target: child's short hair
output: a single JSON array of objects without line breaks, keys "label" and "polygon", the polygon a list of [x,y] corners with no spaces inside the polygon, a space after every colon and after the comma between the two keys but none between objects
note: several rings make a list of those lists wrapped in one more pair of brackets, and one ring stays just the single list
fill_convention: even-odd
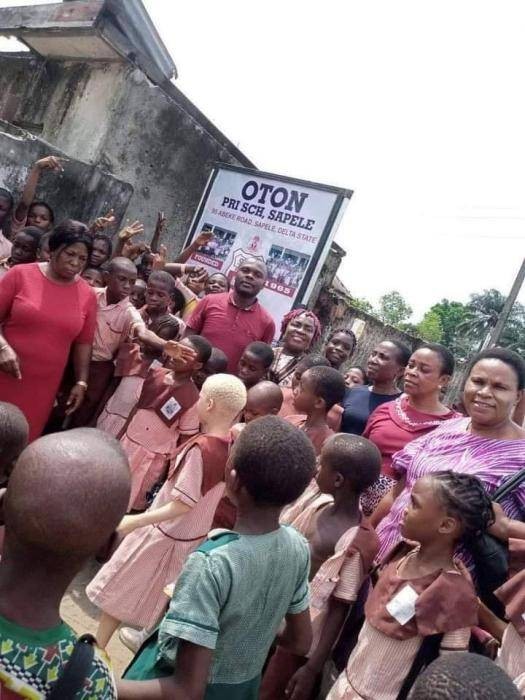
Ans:
[{"label": "child's short hair", "polygon": [[297,364],[296,369],[300,367],[301,371],[303,372],[314,367],[320,366],[325,367],[329,367],[331,366],[329,362],[325,356],[317,353],[312,353],[302,358]]},{"label": "child's short hair", "polygon": [[247,424],[234,445],[232,456],[232,464],[240,481],[256,504],[282,507],[292,502],[300,496],[312,478],[315,470],[315,454],[312,444],[304,432],[292,426],[281,418],[274,416],[263,416]]},{"label": "child's short hair", "polygon": [[171,293],[173,313],[181,312],[184,308],[186,301],[181,291],[176,287],[175,287]]},{"label": "child's short hair", "polygon": [[6,188],[2,187],[0,187],[0,198],[7,200],[9,203],[9,208],[8,213],[10,212],[13,207],[14,203],[14,199],[12,194],[11,191]]},{"label": "child's short hair", "polygon": [[201,392],[209,399],[213,399],[219,406],[222,413],[231,415],[231,421],[242,411],[246,404],[247,392],[245,386],[241,380],[232,375],[223,373],[212,375],[206,379],[202,387]]},{"label": "child's short hair", "polygon": [[35,206],[39,206],[47,209],[49,215],[50,223],[53,224],[55,220],[54,212],[51,206],[46,202],[42,200],[34,200],[30,205],[28,209],[28,215]]},{"label": "child's short hair", "polygon": [[451,515],[459,519],[463,527],[463,538],[474,537],[486,531],[489,526],[494,522],[495,518],[491,500],[479,479],[472,475],[446,470],[432,473],[428,475],[445,510]]},{"label": "child's short hair", "polygon": [[130,493],[130,480],[128,459],[116,439],[101,431],[89,428],[82,428],[44,436],[33,442],[22,452],[11,475],[4,503],[4,514],[6,529],[6,541],[22,549],[26,557],[50,557],[54,567],[65,561],[68,567],[96,553],[112,534],[127,509]]},{"label": "child's short hair", "polygon": [[320,366],[316,366],[308,369],[308,378],[312,385],[312,390],[315,395],[323,399],[325,403],[326,411],[330,410],[335,404],[342,402],[346,389],[344,378],[339,371],[331,367]]},{"label": "child's short hair", "polygon": [[180,331],[180,321],[174,316],[168,313],[162,316],[157,319],[154,328],[154,332],[164,340],[171,340],[176,339]]},{"label": "child's short hair", "polygon": [[5,402],[0,402],[0,482],[4,480],[8,476],[12,466],[28,442],[29,428],[27,420],[21,410],[13,404]]},{"label": "child's short hair", "polygon": [[27,226],[23,228],[17,233],[22,233],[30,237],[33,241],[35,245],[35,248],[38,248],[41,239],[43,235],[42,230],[37,227],[33,226]]},{"label": "child's short hair", "polygon": [[360,494],[375,483],[379,477],[381,468],[381,454],[376,445],[364,437],[351,434],[339,433],[329,438],[324,444],[321,453],[321,461],[328,464],[331,469],[340,473],[351,486],[355,494]]},{"label": "child's short hair", "polygon": [[176,285],[174,277],[166,271],[161,270],[151,272],[148,279],[148,283],[155,282],[162,284],[166,287],[168,293],[173,297],[174,290],[176,289]]},{"label": "child's short hair", "polygon": [[220,349],[216,347],[212,347],[211,355],[207,363],[207,369],[209,369],[214,373],[225,373],[228,365],[228,358],[226,354]]},{"label": "child's short hair", "polygon": [[461,699],[476,700],[519,700],[521,695],[517,688],[505,672],[487,657],[475,653],[461,652],[456,652],[440,657],[432,663],[428,667],[417,679],[409,696],[410,700],[457,700]]},{"label": "child's short hair", "polygon": [[100,240],[105,243],[107,250],[108,258],[111,258],[113,247],[112,241],[110,237],[104,233],[100,232],[94,234],[92,237],[93,244],[96,240]]},{"label": "child's short hair", "polygon": [[271,346],[265,342],[259,341],[255,341],[246,346],[245,351],[251,353],[262,363],[264,368],[268,369],[271,365],[274,359],[274,352]]},{"label": "child's short hair", "polygon": [[208,340],[202,336],[198,335],[190,335],[186,336],[186,340],[188,340],[193,347],[197,353],[198,360],[204,364],[208,361],[211,355],[212,347]]}]

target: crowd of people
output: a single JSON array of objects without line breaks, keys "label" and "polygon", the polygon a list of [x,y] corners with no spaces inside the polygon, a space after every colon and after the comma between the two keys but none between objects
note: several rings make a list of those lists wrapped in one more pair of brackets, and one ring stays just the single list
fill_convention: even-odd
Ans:
[{"label": "crowd of people", "polygon": [[[0,697],[247,700],[509,698],[525,696],[525,432],[517,413],[525,387],[525,361],[510,349],[490,348],[471,359],[460,402],[451,408],[444,397],[455,368],[452,352],[437,343],[422,343],[415,350],[390,337],[376,344],[365,367],[351,365],[358,341],[350,328],[336,328],[324,340],[320,320],[307,308],[295,308],[284,317],[276,345],[274,320],[258,299],[269,273],[263,261],[250,257],[239,266],[233,280],[188,263],[193,252],[214,239],[206,230],[173,261],[160,241],[167,222],[160,213],[150,244],[136,240],[145,230],[137,221],[110,236],[116,221],[111,211],[93,222],[55,221],[50,205],[34,198],[40,177],[62,169],[61,159],[47,156],[32,166],[20,202],[0,187],[0,480],[1,484],[0,637]],[[85,592],[101,613],[95,639],[64,624],[58,608],[74,576],[96,558],[101,565]],[[105,648],[116,632],[135,655],[121,679],[114,680]]]}]

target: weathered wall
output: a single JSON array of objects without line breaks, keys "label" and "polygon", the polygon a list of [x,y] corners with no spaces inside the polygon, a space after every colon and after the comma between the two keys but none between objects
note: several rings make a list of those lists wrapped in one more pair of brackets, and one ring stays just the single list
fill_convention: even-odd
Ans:
[{"label": "weathered wall", "polygon": [[[46,200],[53,207],[57,221],[67,217],[89,222],[108,210],[110,206],[114,207],[117,217],[123,217],[133,192],[131,185],[121,181],[93,165],[70,159],[64,164],[64,173],[50,173],[42,175],[37,192],[37,198]],[[15,195],[20,195],[30,164],[45,155],[64,155],[41,139],[10,125],[0,121],[0,184],[12,190]]]},{"label": "weathered wall", "polygon": [[381,322],[379,319],[353,307],[345,300],[341,298],[330,290],[325,288],[321,292],[314,307],[314,311],[322,322],[323,328],[323,345],[334,328],[347,327],[351,328],[354,322],[359,319],[364,322],[364,327],[358,339],[356,350],[351,358],[350,365],[365,365],[368,357],[375,346],[380,342],[387,339],[400,341],[413,350],[419,346],[422,341]]},{"label": "weathered wall", "polygon": [[168,246],[172,254],[180,249],[212,166],[216,161],[246,165],[252,165],[174,86],[168,86],[170,94],[151,84],[140,70],[124,63],[53,61],[42,61],[33,57],[2,54],[0,58],[0,117],[29,128],[73,158],[98,165],[118,178],[131,184],[135,193],[126,212],[126,218],[143,220],[150,237],[158,210],[164,211],[168,220]]}]

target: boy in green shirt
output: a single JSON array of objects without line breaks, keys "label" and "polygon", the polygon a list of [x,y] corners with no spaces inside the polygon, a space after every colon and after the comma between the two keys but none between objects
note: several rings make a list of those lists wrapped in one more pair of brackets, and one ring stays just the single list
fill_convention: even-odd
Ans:
[{"label": "boy in green shirt", "polygon": [[221,531],[213,535],[189,557],[175,588],[169,610],[158,630],[140,649],[118,686],[120,700],[148,700],[169,698],[173,700],[257,700],[261,672],[269,650],[283,619],[287,622],[278,642],[297,654],[306,653],[311,642],[308,590],[309,552],[307,542],[295,529],[279,525],[280,510],[300,495],[313,475],[315,466],[314,450],[306,435],[278,417],[268,416],[249,423],[235,443],[226,476],[227,494],[238,510],[235,531]]},{"label": "boy in green shirt", "polygon": [[[0,568],[0,697],[4,700],[20,697],[35,700],[46,697],[60,678],[74,649],[77,635],[61,620],[59,609],[62,597],[72,580],[88,559],[108,540],[126,511],[130,492],[130,476],[126,457],[115,439],[97,430],[78,429],[41,438],[30,444],[21,454],[11,475],[3,504],[5,524],[5,539]],[[103,654],[95,649],[94,657],[73,697],[77,700],[111,700],[117,696],[112,673]]]}]

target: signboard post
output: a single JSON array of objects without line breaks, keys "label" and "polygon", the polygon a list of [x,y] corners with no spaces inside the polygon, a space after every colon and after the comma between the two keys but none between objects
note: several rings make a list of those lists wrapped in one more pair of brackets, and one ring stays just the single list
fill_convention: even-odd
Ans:
[{"label": "signboard post", "polygon": [[248,258],[257,258],[267,263],[268,279],[258,298],[274,319],[278,333],[283,316],[293,307],[306,302],[320,272],[346,204],[352,195],[352,191],[225,164],[218,164],[212,171],[189,231],[186,246],[203,230],[213,231],[213,238],[194,252],[190,261],[206,268],[209,273],[221,272],[231,280],[242,261]]}]

